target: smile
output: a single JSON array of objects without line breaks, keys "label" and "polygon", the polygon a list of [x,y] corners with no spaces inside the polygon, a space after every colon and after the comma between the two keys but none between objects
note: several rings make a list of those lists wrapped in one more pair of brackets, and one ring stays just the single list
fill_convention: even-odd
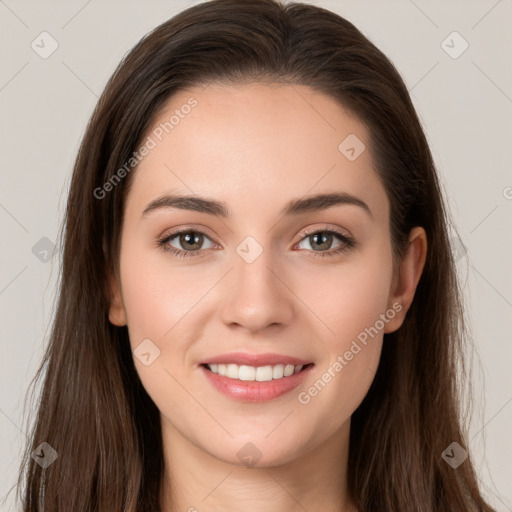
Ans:
[{"label": "smile", "polygon": [[208,382],[215,388],[223,394],[238,401],[253,402],[262,402],[272,400],[288,393],[300,386],[314,365],[313,363],[302,365],[281,364],[256,367],[245,365],[231,364],[206,364],[200,365]]},{"label": "smile", "polygon": [[221,376],[244,381],[255,381],[262,382],[280,379],[287,377],[300,372],[304,365],[286,365],[280,364],[272,366],[269,365],[257,367],[244,365],[230,364],[211,364],[205,366],[212,372]]}]

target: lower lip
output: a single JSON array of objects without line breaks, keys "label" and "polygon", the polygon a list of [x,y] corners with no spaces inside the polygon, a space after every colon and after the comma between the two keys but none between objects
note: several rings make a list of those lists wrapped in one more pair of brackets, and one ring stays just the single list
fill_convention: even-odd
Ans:
[{"label": "lower lip", "polygon": [[204,366],[200,366],[209,382],[218,390],[229,397],[238,401],[253,402],[265,402],[279,397],[291,391],[299,386],[313,367],[312,363],[298,373],[279,379],[261,382],[257,381],[243,381],[222,376],[212,372]]}]

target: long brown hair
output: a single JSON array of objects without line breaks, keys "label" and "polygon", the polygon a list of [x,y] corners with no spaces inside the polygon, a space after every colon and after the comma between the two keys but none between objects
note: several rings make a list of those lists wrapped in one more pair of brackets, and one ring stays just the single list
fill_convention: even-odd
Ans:
[{"label": "long brown hair", "polygon": [[[374,164],[391,203],[390,231],[395,261],[403,254],[411,228],[422,225],[429,241],[425,268],[403,325],[398,331],[385,335],[380,364],[368,394],[352,416],[349,458],[349,489],[361,511],[412,512],[447,512],[492,511],[480,493],[470,456],[454,470],[441,455],[452,442],[467,447],[460,406],[464,345],[468,338],[448,230],[450,220],[427,141],[405,85],[392,63],[351,23],[327,9],[300,3],[282,4],[274,0],[213,0],[187,9],[147,34],[123,59],[106,86],[89,123],[75,163],[60,244],[63,249],[58,301],[46,352],[34,381],[43,380],[41,395],[19,477],[24,512],[48,511],[159,512],[160,485],[164,468],[159,411],[145,391],[135,370],[126,327],[114,327],[108,320],[110,274],[118,275],[119,246],[124,204],[133,173],[128,171],[105,192],[104,186],[134,154],[159,110],[172,94],[186,87],[213,83],[275,82],[306,85],[339,101],[369,127]],[[44,470],[31,455],[44,441],[58,453],[56,460]]]}]

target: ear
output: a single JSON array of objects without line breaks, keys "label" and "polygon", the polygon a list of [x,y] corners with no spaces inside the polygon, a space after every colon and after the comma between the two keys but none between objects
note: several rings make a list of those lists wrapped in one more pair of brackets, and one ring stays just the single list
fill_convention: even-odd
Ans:
[{"label": "ear", "polygon": [[397,311],[395,317],[388,322],[383,333],[390,333],[399,329],[404,321],[407,312],[413,300],[416,289],[424,268],[427,252],[427,239],[425,231],[422,227],[416,227],[409,233],[409,243],[400,263],[398,271],[394,273],[393,282],[388,301],[388,308]]},{"label": "ear", "polygon": [[123,301],[122,296],[120,284],[118,278],[114,274],[110,274],[109,279],[110,300],[109,313],[109,319],[112,324],[120,327],[127,325],[127,319]]}]

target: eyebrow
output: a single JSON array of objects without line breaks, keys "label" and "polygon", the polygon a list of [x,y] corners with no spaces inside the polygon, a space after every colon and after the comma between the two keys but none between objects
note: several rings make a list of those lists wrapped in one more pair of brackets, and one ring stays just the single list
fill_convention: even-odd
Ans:
[{"label": "eyebrow", "polygon": [[[373,219],[373,214],[368,205],[361,199],[345,192],[334,192],[332,193],[317,194],[303,198],[299,198],[291,200],[281,209],[279,213],[284,216],[293,216],[311,212],[315,212],[327,209],[334,206],[343,205],[352,205],[360,207]],[[200,212],[224,218],[230,218],[232,214],[226,204],[222,202],[208,198],[195,195],[177,195],[167,194],[159,197],[150,202],[143,212],[142,217],[147,217],[150,213],[160,209],[175,208]]]}]

